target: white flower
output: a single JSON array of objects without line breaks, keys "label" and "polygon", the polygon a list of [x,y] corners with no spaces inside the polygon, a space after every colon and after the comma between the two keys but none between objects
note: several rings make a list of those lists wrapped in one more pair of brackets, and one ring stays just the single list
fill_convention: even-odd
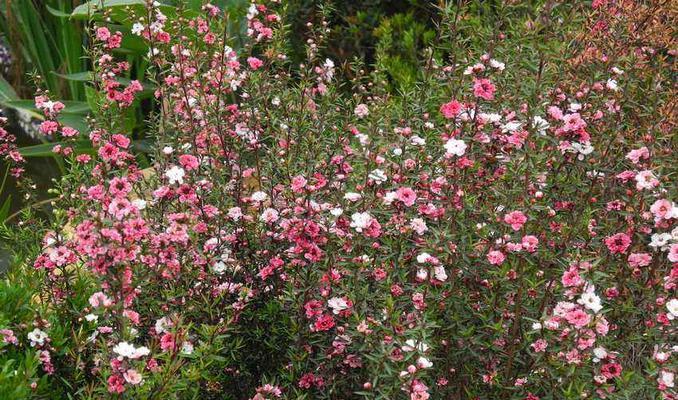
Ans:
[{"label": "white flower", "polygon": [[600,297],[595,294],[595,286],[587,284],[585,291],[576,302],[582,305],[586,308],[593,311],[594,313],[598,313],[602,308],[601,300]]},{"label": "white flower", "polygon": [[163,317],[157,320],[156,321],[154,326],[157,334],[161,334],[166,332],[171,328],[172,324],[169,318],[165,317]]},{"label": "white flower", "polygon": [[417,135],[413,135],[410,140],[411,144],[417,146],[424,146],[426,143],[425,139],[424,139]]},{"label": "white flower", "polygon": [[387,177],[384,171],[380,169],[375,169],[367,176],[371,179],[374,180],[376,184],[381,184],[387,181]]},{"label": "white flower", "polygon": [[502,133],[513,132],[521,128],[522,125],[523,124],[517,121],[511,121],[504,124],[502,126]]},{"label": "white flower", "polygon": [[131,32],[135,35],[141,35],[143,32],[145,28],[146,27],[142,24],[137,22],[137,23],[134,24],[131,30]]},{"label": "white flower", "polygon": [[90,313],[85,316],[85,319],[90,322],[95,321],[95,323],[98,319],[98,316]]},{"label": "white flower", "polygon": [[[502,118],[500,114],[494,113],[480,113],[478,116],[480,120],[485,121],[483,122],[495,123],[499,122]],[[472,120],[473,116],[469,114],[468,118]]]},{"label": "white flower", "polygon": [[408,352],[414,351],[416,349],[420,352],[424,353],[428,350],[429,346],[426,344],[422,342],[417,343],[416,341],[412,339],[408,339],[405,343],[405,345],[401,347],[403,351]]},{"label": "white flower", "polygon": [[281,101],[279,97],[275,96],[277,97],[275,97],[271,100],[271,104],[275,106],[276,106],[280,105]]},{"label": "white flower", "polygon": [[127,342],[120,342],[113,348],[113,352],[118,354],[120,357],[125,358],[136,359],[150,354],[150,350],[146,347],[142,346],[143,347],[136,348],[131,344]]},{"label": "white flower", "polygon": [[608,79],[606,83],[606,87],[611,90],[614,91],[618,91],[619,89],[617,81],[613,79]]},{"label": "white flower", "polygon": [[368,144],[369,142],[369,136],[365,134],[359,133],[355,135],[358,139],[360,144],[364,146]]},{"label": "white flower", "polygon": [[424,357],[419,357],[416,363],[419,368],[424,369],[429,368],[433,366],[433,363],[426,358]]},{"label": "white flower", "polygon": [[672,238],[672,235],[668,233],[656,233],[651,236],[651,243],[648,245],[655,248],[662,248],[667,245]]},{"label": "white flower", "polygon": [[337,297],[335,297],[328,300],[328,307],[330,307],[335,315],[339,314],[340,312],[349,308],[348,304],[343,298]]},{"label": "white flower", "polygon": [[118,354],[119,356],[123,357],[132,358],[132,357],[135,353],[135,347],[131,344],[127,342],[120,342],[113,348],[113,352]]},{"label": "white flower", "polygon": [[595,357],[594,362],[598,362],[601,360],[606,358],[608,354],[605,348],[601,347],[597,347],[593,349],[593,353]]},{"label": "white flower", "polygon": [[572,142],[574,143],[571,143],[571,147],[574,152],[579,153],[578,158],[579,160],[583,160],[585,156],[593,152],[594,148],[589,142],[580,143],[576,142]]},{"label": "white flower", "polygon": [[372,218],[370,214],[366,212],[356,213],[352,214],[351,218],[352,220],[350,226],[358,232],[362,232],[362,230],[368,228],[372,220]]},{"label": "white flower", "polygon": [[324,77],[327,81],[331,81],[333,78],[334,74],[334,70],[335,64],[331,59],[327,58],[324,63],[323,65],[324,73]]},{"label": "white flower", "polygon": [[505,63],[499,61],[494,59],[491,59],[489,63],[491,67],[492,67],[499,70],[499,71],[503,71],[505,68]]},{"label": "white flower", "polygon": [[169,146],[165,146],[164,148],[163,146],[162,152],[166,155],[168,155],[174,152],[174,151],[173,147]]},{"label": "white flower", "polygon": [[392,191],[384,194],[383,199],[384,204],[389,205],[391,204],[396,200],[397,196],[396,192]]},{"label": "white flower", "polygon": [[463,156],[465,152],[467,147],[466,143],[462,140],[458,140],[452,138],[447,141],[444,146],[448,155]]},{"label": "white flower", "polygon": [[541,330],[542,328],[542,324],[538,322],[534,322],[532,325],[532,329],[535,330]]},{"label": "white flower", "polygon": [[418,263],[426,263],[431,257],[432,256],[428,253],[425,252],[418,254],[416,258]]},{"label": "white flower", "polygon": [[363,197],[358,193],[352,192],[348,192],[344,195],[344,199],[353,202],[355,202],[361,199]]},{"label": "white flower", "polygon": [[546,134],[546,130],[550,127],[550,125],[547,120],[540,116],[534,116],[532,122],[533,128],[537,130],[540,135],[544,135]]},{"label": "white flower", "polygon": [[396,156],[401,156],[403,152],[401,148],[396,148],[394,149],[393,149],[392,153]]},{"label": "white flower", "polygon": [[223,274],[227,269],[227,268],[226,264],[222,261],[217,261],[213,266],[212,268],[215,273],[219,275]]},{"label": "white flower", "polygon": [[34,346],[38,345],[42,346],[48,337],[47,333],[37,328],[35,328],[35,329],[27,334],[27,338],[31,341],[30,342],[31,347],[36,347]]},{"label": "white flower", "polygon": [[338,207],[331,209],[330,212],[333,216],[338,217],[343,214],[343,209],[339,207]]},{"label": "white flower", "polygon": [[625,72],[617,67],[612,67],[611,70],[614,73],[618,75],[621,75]]},{"label": "white flower", "polygon": [[446,273],[445,268],[442,266],[435,266],[434,269],[434,275],[435,279],[442,282],[447,280],[448,276]]},{"label": "white flower", "polygon": [[192,354],[194,350],[194,347],[192,343],[188,341],[184,341],[182,345],[181,353],[189,355]]},{"label": "white flower", "polygon": [[145,200],[141,199],[136,199],[132,201],[132,203],[137,210],[142,210],[146,208],[147,203]]},{"label": "white flower", "polygon": [[662,370],[658,379],[658,381],[668,388],[673,388],[674,386],[674,381],[675,377],[674,373],[666,370]]},{"label": "white flower", "polygon": [[569,107],[569,111],[571,112],[575,112],[581,110],[582,106],[581,104],[572,102],[574,103],[570,103]]},{"label": "white flower", "polygon": [[410,221],[410,227],[419,235],[423,235],[428,229],[426,222],[421,218],[415,218]]},{"label": "white flower", "polygon": [[185,176],[185,172],[183,168],[177,166],[173,166],[165,172],[165,176],[169,179],[169,183],[171,184],[180,183],[178,184],[183,184],[183,177]]},{"label": "white flower", "polygon": [[254,201],[260,202],[264,201],[268,198],[267,194],[261,191],[256,191],[258,192],[254,192],[251,196],[251,199]]},{"label": "white flower", "polygon": [[428,276],[428,272],[426,269],[422,268],[417,271],[416,278],[418,281],[422,281],[426,280]]},{"label": "white flower", "polygon": [[675,319],[678,315],[678,299],[674,298],[667,302],[666,307],[669,313],[668,318],[671,320]]},{"label": "white flower", "polygon": [[251,20],[259,14],[259,12],[255,4],[251,4],[249,8],[248,7],[247,18],[249,20]]}]

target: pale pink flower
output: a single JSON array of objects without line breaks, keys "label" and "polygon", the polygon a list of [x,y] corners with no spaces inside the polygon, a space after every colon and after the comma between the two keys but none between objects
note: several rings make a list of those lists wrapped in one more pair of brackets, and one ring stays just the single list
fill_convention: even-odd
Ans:
[{"label": "pale pink flower", "polygon": [[506,257],[505,256],[501,251],[497,250],[491,250],[487,255],[487,259],[490,264],[495,265],[501,265],[504,261]]}]

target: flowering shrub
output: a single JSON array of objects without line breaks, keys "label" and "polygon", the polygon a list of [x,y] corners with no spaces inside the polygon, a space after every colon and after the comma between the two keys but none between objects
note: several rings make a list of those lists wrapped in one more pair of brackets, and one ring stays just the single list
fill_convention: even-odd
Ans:
[{"label": "flowering shrub", "polygon": [[[41,282],[33,321],[2,326],[3,348],[24,348],[36,356],[42,378],[31,377],[34,392],[73,393],[84,398],[183,398],[274,399],[278,398],[485,399],[675,398],[678,238],[671,146],[672,130],[659,122],[637,133],[632,110],[643,103],[633,97],[639,66],[634,59],[593,58],[596,74],[576,74],[552,49],[539,47],[542,35],[499,36],[491,53],[443,46],[461,19],[453,6],[442,10],[440,58],[431,53],[416,91],[392,95],[385,90],[379,71],[366,75],[358,65],[346,81],[332,60],[322,55],[326,23],[309,24],[308,62],[290,66],[285,55],[284,8],[275,2],[251,4],[246,16],[249,42],[236,51],[227,31],[228,21],[217,7],[207,4],[201,15],[170,20],[151,2],[143,16],[132,13],[133,31],[149,45],[149,79],[154,80],[158,111],[150,124],[156,145],[151,168],[142,169],[119,117],[143,88],[139,82],[122,83],[115,77],[129,67],[113,54],[124,36],[103,25],[94,27],[95,100],[98,111],[90,132],[78,132],[56,120],[64,105],[41,93],[35,106],[46,115],[40,131],[75,143],[86,135],[97,154],[78,154],[76,145],[55,148],[69,161],[70,173],[59,182],[54,225],[45,232],[33,266]],[[598,14],[606,10],[574,7],[567,12]],[[508,51],[518,41],[527,48],[523,53]]]}]

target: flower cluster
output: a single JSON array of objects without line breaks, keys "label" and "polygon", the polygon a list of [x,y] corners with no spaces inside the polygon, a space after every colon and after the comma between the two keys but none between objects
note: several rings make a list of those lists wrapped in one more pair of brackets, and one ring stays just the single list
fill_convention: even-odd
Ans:
[{"label": "flower cluster", "polygon": [[[150,1],[145,15],[136,19],[133,31],[147,42],[158,104],[153,130],[156,146],[149,169],[144,169],[116,118],[143,89],[137,81],[122,89],[116,77],[130,67],[114,58],[121,34],[97,27],[96,83],[102,107],[89,137],[97,152],[92,156],[67,152],[72,173],[62,181],[59,207],[66,211],[64,224],[47,233],[34,266],[43,274],[51,306],[71,317],[73,332],[86,332],[80,364],[88,376],[74,385],[90,385],[101,396],[126,393],[143,399],[169,392],[179,397],[207,393],[250,399],[302,398],[504,398],[508,399],[607,398],[633,393],[630,384],[657,398],[675,399],[675,329],[678,318],[678,214],[665,135],[651,130],[636,136],[629,127],[627,87],[634,84],[632,66],[600,59],[604,72],[564,83],[557,62],[524,72],[502,47],[469,60],[466,53],[428,63],[420,94],[385,95],[377,75],[354,74],[352,97],[343,93],[333,60],[319,56],[326,24],[310,25],[309,58],[303,65],[291,65],[284,51],[279,4],[252,3],[246,14],[247,45],[237,47],[224,33],[229,23],[217,6],[205,6],[202,15],[172,22]],[[35,99],[46,120],[40,128],[46,134],[76,135],[56,120],[64,105],[42,96]],[[34,346],[48,346],[49,326],[28,334]],[[87,294],[73,286],[74,276],[84,277]],[[46,372],[51,374],[50,352],[40,358]],[[70,298],[86,295],[87,301],[76,307]],[[516,91],[516,81],[533,83]],[[8,330],[4,342],[14,342]]]}]

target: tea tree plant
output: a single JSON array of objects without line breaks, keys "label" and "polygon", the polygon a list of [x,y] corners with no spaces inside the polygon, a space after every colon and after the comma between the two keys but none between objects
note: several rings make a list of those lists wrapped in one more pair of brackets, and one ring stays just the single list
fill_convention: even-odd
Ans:
[{"label": "tea tree plant", "polygon": [[[611,3],[579,4],[495,5],[496,29],[479,29],[473,42],[462,39],[478,4],[442,4],[434,45],[423,52],[416,83],[392,94],[383,71],[369,72],[357,61],[346,78],[326,52],[328,9],[320,9],[315,23],[307,23],[306,62],[294,66],[286,55],[285,4],[254,2],[247,11],[247,41],[236,49],[227,14],[212,4],[170,20],[154,2],[129,13],[133,33],[149,46],[147,74],[160,107],[150,123],[156,144],[149,168],[142,168],[132,151],[121,116],[142,89],[138,81],[122,84],[115,79],[129,67],[112,54],[124,36],[99,22],[93,28],[97,115],[88,133],[75,133],[57,119],[64,106],[44,94],[36,97],[36,106],[45,116],[42,131],[65,138],[58,151],[66,158],[70,172],[58,183],[54,224],[40,231],[41,249],[32,262],[37,286],[31,322],[6,321],[3,348],[36,356],[42,372],[26,372],[37,397],[47,385],[57,394],[86,398],[369,399],[620,399],[629,397],[674,399],[676,295],[678,247],[670,149],[673,134],[664,113],[634,132],[635,107],[644,90],[642,52],[634,59],[597,55],[568,63],[580,54],[579,42],[567,42],[611,9],[618,18],[633,18]],[[86,135],[96,154],[81,153],[70,144]],[[659,88],[651,104],[658,106],[670,96]]]}]

